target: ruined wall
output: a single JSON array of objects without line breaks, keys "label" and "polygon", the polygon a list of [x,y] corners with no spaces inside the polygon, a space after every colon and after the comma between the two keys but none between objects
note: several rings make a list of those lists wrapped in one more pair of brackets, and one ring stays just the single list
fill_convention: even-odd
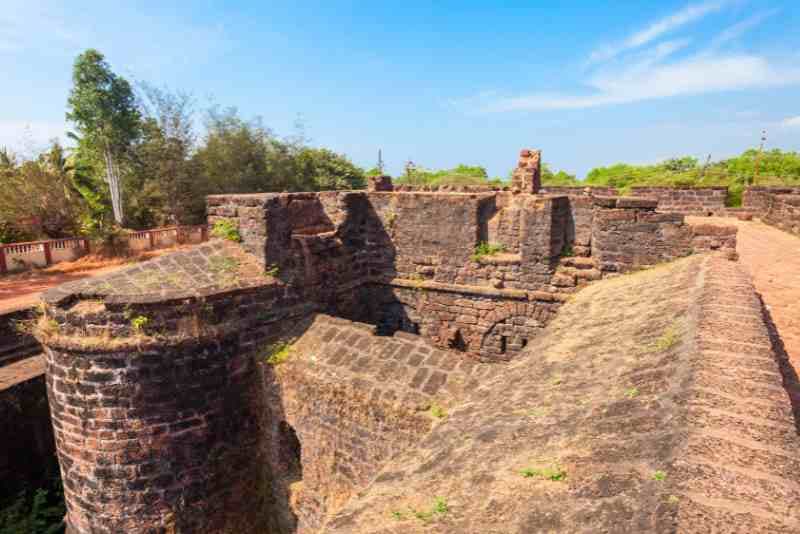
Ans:
[{"label": "ruined wall", "polygon": [[618,196],[619,193],[617,188],[609,186],[593,186],[589,185],[585,186],[558,186],[548,185],[544,184],[541,188],[539,192],[541,194],[558,195],[579,196],[589,195],[602,196]]},{"label": "ruined wall", "polygon": [[512,173],[511,184],[512,189],[528,194],[534,194],[538,193],[541,186],[541,151],[534,149],[524,149],[520,151],[517,167]]},{"label": "ruined wall", "polygon": [[329,515],[338,511],[353,495],[367,487],[383,465],[399,453],[416,444],[438,422],[428,409],[435,405],[443,418],[468,389],[476,387],[487,368],[434,348],[421,337],[401,333],[394,337],[375,336],[372,327],[327,316],[318,315],[296,329],[297,338],[286,361],[276,365],[263,364],[270,422],[264,443],[265,453],[273,467],[276,494],[290,505],[282,526],[285,532],[318,532]]},{"label": "ruined wall", "polygon": [[360,301],[364,303],[355,319],[376,324],[380,333],[390,334],[398,330],[419,334],[440,347],[467,354],[483,361],[508,361],[521,351],[539,332],[555,314],[566,295],[554,293],[457,286],[433,283],[416,285],[395,283],[391,285],[373,284],[360,288]]},{"label": "ruined wall", "polygon": [[796,235],[800,235],[800,194],[777,194],[770,197],[767,209],[761,216],[761,220],[766,223]]},{"label": "ruined wall", "polygon": [[637,266],[651,265],[675,259],[692,253],[692,242],[693,236],[691,228],[683,223],[683,215],[675,213],[664,213],[656,212],[657,200],[620,197],[603,199],[605,209],[597,210],[594,215],[592,235],[592,256],[598,263],[599,268],[605,272],[626,272]]},{"label": "ruined wall", "polygon": [[714,187],[680,188],[676,187],[639,187],[635,186],[631,188],[633,196],[658,200],[658,210],[662,212],[671,212],[701,215],[715,215],[724,213],[726,200],[728,192],[726,186]]},{"label": "ruined wall", "polygon": [[773,196],[783,194],[800,194],[800,187],[770,186],[749,186],[744,191],[742,197],[742,207],[752,210],[756,215],[767,211],[770,205]]},{"label": "ruined wall", "polygon": [[259,532],[269,527],[274,512],[267,489],[271,480],[259,448],[261,400],[255,355],[272,339],[311,311],[235,253],[236,247],[219,242],[164,256],[150,262],[98,277],[71,283],[45,293],[46,309],[36,332],[46,349],[48,395],[64,488],[70,534],[169,532]]}]

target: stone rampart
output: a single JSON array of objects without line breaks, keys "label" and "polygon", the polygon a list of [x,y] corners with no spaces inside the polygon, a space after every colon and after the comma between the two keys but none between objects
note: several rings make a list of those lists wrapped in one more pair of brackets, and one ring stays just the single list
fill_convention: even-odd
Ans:
[{"label": "stone rampart", "polygon": [[639,187],[635,186],[631,188],[633,195],[638,197],[658,199],[658,210],[662,212],[671,212],[695,215],[719,215],[724,214],[728,191],[726,186],[685,188],[673,187]]},{"label": "stone rampart", "polygon": [[586,195],[605,196],[618,196],[619,192],[617,188],[609,186],[593,186],[589,185],[585,186],[563,186],[543,185],[539,192],[540,194],[578,196]]},{"label": "stone rampart", "polygon": [[762,221],[766,223],[796,235],[800,235],[800,194],[779,194],[771,196],[767,210],[761,217]]},{"label": "stone rampart", "polygon": [[456,405],[468,390],[477,386],[491,367],[460,358],[458,354],[439,350],[420,337],[401,332],[392,337],[374,335],[374,327],[324,315],[319,315],[295,327],[296,338],[285,362],[274,365],[263,364],[265,391],[269,399],[264,447],[274,475],[275,492],[281,502],[289,503],[281,526],[291,532],[318,532],[327,517],[336,512],[357,492],[363,490],[392,457],[415,444]]},{"label": "stone rampart", "polygon": [[308,309],[296,304],[279,283],[264,275],[261,268],[232,245],[217,242],[95,278],[71,283],[45,293],[46,310],[36,333],[45,346],[48,393],[68,512],[67,518],[69,534],[165,531],[254,532],[271,522],[271,508],[256,498],[269,483],[269,474],[260,468],[257,383],[254,354]]},{"label": "stone rampart", "polygon": [[49,401],[65,490],[70,534],[117,532],[315,532],[356,493],[364,489],[391,457],[417,443],[466,390],[473,390],[492,372],[486,362],[519,360],[572,293],[590,281],[705,250],[733,246],[735,233],[706,229],[694,233],[679,213],[659,213],[654,199],[576,195],[536,195],[539,153],[523,152],[517,190],[471,193],[394,192],[383,179],[368,191],[210,196],[209,222],[225,221],[239,229],[241,244],[217,240],[100,277],[77,281],[48,291],[36,332],[45,347]]},{"label": "stone rampart", "polygon": [[742,207],[750,210],[757,216],[766,211],[770,206],[771,200],[774,195],[787,194],[800,194],[800,187],[774,186],[749,186],[744,191],[742,197]]}]

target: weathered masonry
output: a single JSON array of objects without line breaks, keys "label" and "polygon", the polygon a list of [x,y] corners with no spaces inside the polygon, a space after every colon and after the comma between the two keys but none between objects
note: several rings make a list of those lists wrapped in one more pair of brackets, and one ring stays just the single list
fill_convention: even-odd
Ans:
[{"label": "weathered masonry", "polygon": [[210,196],[208,200],[209,223],[225,220],[239,229],[241,244],[217,240],[101,277],[70,283],[47,292],[37,334],[46,349],[48,395],[72,534],[162,532],[318,532],[399,453],[415,446],[445,414],[508,362],[521,358],[571,294],[591,281],[709,250],[735,248],[735,229],[687,226],[681,214],[657,212],[657,200],[587,195],[548,195],[539,193],[539,152],[524,150],[510,191],[459,192],[396,191],[388,177],[376,177],[367,191]]}]

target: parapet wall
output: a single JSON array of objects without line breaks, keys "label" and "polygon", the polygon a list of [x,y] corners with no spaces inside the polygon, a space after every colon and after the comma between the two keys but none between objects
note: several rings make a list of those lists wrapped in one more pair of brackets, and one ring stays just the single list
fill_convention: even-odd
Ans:
[{"label": "parapet wall", "polygon": [[766,211],[761,217],[762,221],[769,224],[796,235],[800,235],[800,194],[778,194],[771,197]]},{"label": "parapet wall", "polygon": [[724,214],[726,201],[728,193],[727,186],[714,187],[681,188],[673,187],[632,187],[632,194],[638,197],[658,199],[658,210],[664,212],[673,212],[696,215],[719,215]]},{"label": "parapet wall", "polygon": [[561,186],[543,185],[539,192],[542,194],[575,196],[584,195],[607,196],[618,196],[619,192],[617,188],[608,186]]},{"label": "parapet wall", "polygon": [[755,213],[759,214],[768,210],[770,206],[773,195],[790,194],[800,194],[800,187],[766,186],[749,186],[744,191],[742,197],[742,207],[750,210]]}]

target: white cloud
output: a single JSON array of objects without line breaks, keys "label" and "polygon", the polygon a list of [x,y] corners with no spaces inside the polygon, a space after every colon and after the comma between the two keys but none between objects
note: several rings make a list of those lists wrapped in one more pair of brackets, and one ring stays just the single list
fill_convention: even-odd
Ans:
[{"label": "white cloud", "polygon": [[689,5],[681,10],[657,21],[629,36],[626,40],[619,44],[606,46],[592,52],[589,59],[589,63],[595,63],[611,59],[626,51],[638,48],[651,42],[668,33],[721,9],[725,2],[721,0],[712,0],[699,4]]},{"label": "white cloud", "polygon": [[774,9],[772,10],[764,11],[756,14],[733,25],[725,29],[712,40],[711,48],[715,49],[726,43],[736,39],[768,18],[776,14],[780,10]]},{"label": "white cloud", "polygon": [[800,127],[800,114],[799,116],[789,117],[788,117],[781,121],[781,126],[788,127]]},{"label": "white cloud", "polygon": [[800,83],[800,71],[797,67],[772,65],[766,58],[753,55],[730,55],[726,56],[701,54],[668,64],[635,63],[620,69],[611,69],[591,77],[586,83],[590,91],[586,94],[560,95],[539,93],[518,97],[499,99],[485,103],[483,110],[491,112],[530,110],[579,109],[685,95],[693,95],[715,92],[761,88],[796,84]]}]

